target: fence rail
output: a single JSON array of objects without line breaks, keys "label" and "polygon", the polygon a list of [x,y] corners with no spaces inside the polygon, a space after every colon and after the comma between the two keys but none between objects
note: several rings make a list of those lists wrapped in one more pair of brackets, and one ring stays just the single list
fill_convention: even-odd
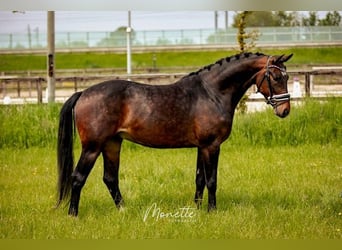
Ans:
[{"label": "fence rail", "polygon": [[[136,31],[132,33],[132,44],[133,48],[142,48],[172,46],[220,46],[218,45],[232,46],[237,44],[236,38],[237,30],[236,28],[221,29],[223,30],[207,29],[179,30]],[[260,34],[256,43],[257,46],[288,44],[305,44],[326,43],[334,44],[342,42],[342,26],[317,26],[313,27],[268,27],[250,28],[246,31],[256,30]],[[67,49],[65,50],[80,49],[100,49],[109,48],[118,49],[126,47],[126,32],[112,31],[114,32],[56,32],[55,37],[56,50]],[[25,50],[30,51],[41,50],[47,48],[47,39],[46,34],[6,34],[0,33],[0,51],[21,51]]]},{"label": "fence rail", "polygon": [[[76,76],[56,77],[56,102],[62,102],[74,92],[81,90],[101,81],[112,79],[127,79],[148,84],[166,84],[174,82],[186,75],[185,73],[172,73],[168,74],[162,73],[153,73],[149,74],[136,74],[128,75],[124,74],[115,76],[111,75],[93,76]],[[9,97],[16,98],[30,99],[33,102],[44,103],[44,92],[47,88],[46,83],[46,79],[42,77],[28,77],[6,76],[0,76],[0,92],[3,98],[2,103],[6,103],[6,101]],[[293,71],[289,71],[290,78],[289,82],[293,82],[298,77],[302,78],[304,83],[304,96],[308,97],[312,96],[313,84],[314,76],[329,76],[338,78],[338,83],[334,85],[340,86],[338,91],[330,92],[326,88],[326,94],[337,95],[342,95],[342,83],[341,79],[342,75],[342,69],[326,68],[327,69]],[[252,101],[257,98],[250,97],[250,101]],[[326,87],[330,85],[323,85]]]}]

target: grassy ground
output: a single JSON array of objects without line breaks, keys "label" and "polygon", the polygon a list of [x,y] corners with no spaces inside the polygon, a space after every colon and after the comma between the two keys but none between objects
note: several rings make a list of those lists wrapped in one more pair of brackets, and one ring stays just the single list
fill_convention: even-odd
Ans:
[{"label": "grassy ground", "polygon": [[[83,190],[80,205],[80,213],[78,219],[67,217],[67,208],[54,209],[57,177],[55,143],[57,119],[60,105],[4,106],[0,106],[0,176],[0,238],[49,239],[53,238],[64,239],[68,238],[79,239],[98,238],[125,239],[170,238],[194,239],[205,238],[255,239],[342,239],[342,201],[341,197],[342,185],[342,99],[333,99],[323,104],[309,100],[303,107],[293,108],[289,117],[283,120],[274,116],[271,111],[247,115],[237,114],[232,135],[222,146],[219,165],[217,200],[219,209],[209,215],[206,211],[207,200],[199,211],[193,204],[196,149],[163,150],[151,149],[125,142],[122,151],[120,179],[121,188],[126,204],[122,212],[116,209],[105,186],[102,182],[102,158],[98,160]],[[168,215],[187,210],[188,214],[182,218],[158,217],[154,210]],[[79,156],[79,145],[76,145],[76,156]]]},{"label": "grassy ground", "polygon": [[[175,51],[171,52],[141,53],[132,55],[132,59],[133,71],[142,68],[148,67],[152,68],[153,64],[152,59],[154,53],[157,59],[156,63],[157,67],[180,67],[187,66],[200,67],[212,63],[221,58],[236,54],[238,51],[228,50],[221,51],[187,51],[179,52]],[[109,54],[87,53],[77,54],[61,53],[56,55],[56,69],[73,69],[96,68],[126,68],[126,54]],[[288,66],[302,64],[340,64],[341,60],[339,55],[342,53],[342,47],[306,48],[297,47],[288,49],[261,49],[260,52],[273,55],[294,53],[294,57],[287,64]],[[10,55],[0,54],[0,71],[26,70],[44,70],[46,67],[46,56],[42,55]]]},{"label": "grassy ground", "polygon": [[[123,148],[120,181],[126,204],[123,211],[117,211],[102,181],[102,165],[100,159],[90,176],[82,194],[79,218],[68,218],[66,208],[54,210],[56,173],[54,151],[50,149],[32,148],[22,150],[8,149],[1,150],[1,219],[0,238],[50,239],[54,238],[65,239],[109,238],[114,239],[179,238],[186,239],[192,238],[269,239],[342,239],[341,170],[341,145],[310,145],[293,147],[289,146],[268,148],[262,147],[231,147],[228,143],[223,146],[219,169],[218,194],[218,211],[208,214],[205,207],[197,211],[192,201],[194,192],[195,150],[157,150],[142,148],[131,149],[127,147]],[[146,214],[153,204],[164,213],[175,213],[186,207],[192,214],[181,218],[161,218],[151,212]]]}]

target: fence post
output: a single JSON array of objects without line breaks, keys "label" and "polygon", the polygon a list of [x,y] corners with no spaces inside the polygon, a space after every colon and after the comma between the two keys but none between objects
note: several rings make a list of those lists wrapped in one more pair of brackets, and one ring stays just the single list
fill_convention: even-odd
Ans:
[{"label": "fence post", "polygon": [[[28,89],[29,93],[29,97],[33,96],[32,95],[31,91],[32,85],[31,79],[30,81],[29,79],[28,85],[29,91]],[[28,71],[27,74],[27,75],[30,79],[31,75],[31,71]]]},{"label": "fence post", "polygon": [[21,97],[21,93],[20,84],[20,80],[18,80],[17,85],[17,94],[19,98]]},{"label": "fence post", "polygon": [[50,103],[54,103],[55,101],[55,87],[56,89],[55,83],[55,51],[55,12],[53,11],[48,11],[47,16],[47,91],[48,89],[47,97],[47,102]]},{"label": "fence post", "polygon": [[306,97],[310,97],[311,96],[310,81],[310,72],[305,72],[305,93]]},{"label": "fence post", "polygon": [[3,98],[5,98],[7,93],[5,92],[7,92],[6,89],[6,81],[4,80],[2,80],[2,92]]},{"label": "fence post", "polygon": [[78,86],[77,77],[74,77],[74,91],[77,92]]},{"label": "fence post", "polygon": [[9,48],[12,49],[13,49],[13,34],[9,34]]},{"label": "fence post", "polygon": [[42,103],[43,98],[42,89],[42,82],[41,84],[42,79],[39,77],[37,80],[36,84],[37,86],[37,100],[39,104]]}]

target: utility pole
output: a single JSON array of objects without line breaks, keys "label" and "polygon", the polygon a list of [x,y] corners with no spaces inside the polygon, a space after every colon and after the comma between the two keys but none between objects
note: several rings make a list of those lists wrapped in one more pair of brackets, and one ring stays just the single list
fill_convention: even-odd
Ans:
[{"label": "utility pole", "polygon": [[52,103],[55,102],[55,55],[55,15],[54,11],[48,11],[47,14],[47,45],[48,49],[47,54],[47,85],[48,93],[47,99],[48,103]]},{"label": "utility pole", "polygon": [[225,29],[228,30],[228,11],[225,11]]},{"label": "utility pole", "polygon": [[215,11],[214,14],[215,29],[216,33],[218,30],[218,11]]},{"label": "utility pole", "polygon": [[28,24],[27,29],[28,39],[29,49],[33,48],[32,47],[32,37],[30,24]]},{"label": "utility pole", "polygon": [[131,65],[131,35],[132,31],[131,24],[131,11],[128,11],[128,25],[126,29],[127,37],[127,71],[128,79],[129,79],[132,72]]}]

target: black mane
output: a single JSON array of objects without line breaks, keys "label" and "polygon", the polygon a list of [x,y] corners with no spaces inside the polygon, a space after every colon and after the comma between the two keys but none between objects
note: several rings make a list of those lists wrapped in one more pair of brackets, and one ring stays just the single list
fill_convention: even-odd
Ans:
[{"label": "black mane", "polygon": [[246,52],[244,53],[235,54],[235,55],[220,59],[221,60],[216,61],[216,62],[205,66],[196,71],[192,72],[185,76],[186,77],[197,75],[201,72],[205,70],[211,71],[210,70],[214,65],[219,64],[221,67],[225,60],[227,63],[245,58],[249,58],[251,56],[264,56],[265,54],[257,52],[257,53]]}]

